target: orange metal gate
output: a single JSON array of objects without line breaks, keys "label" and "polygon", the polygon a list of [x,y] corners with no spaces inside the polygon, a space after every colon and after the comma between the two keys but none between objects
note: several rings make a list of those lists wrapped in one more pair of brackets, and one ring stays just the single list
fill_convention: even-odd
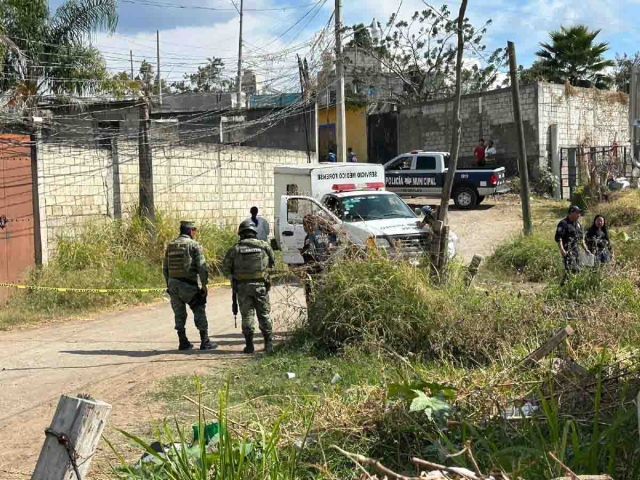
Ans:
[{"label": "orange metal gate", "polygon": [[[28,270],[35,265],[32,183],[30,136],[7,134],[1,134],[0,139],[0,282],[12,283],[23,280]],[[0,302],[5,301],[11,292],[7,289],[0,287]]]}]

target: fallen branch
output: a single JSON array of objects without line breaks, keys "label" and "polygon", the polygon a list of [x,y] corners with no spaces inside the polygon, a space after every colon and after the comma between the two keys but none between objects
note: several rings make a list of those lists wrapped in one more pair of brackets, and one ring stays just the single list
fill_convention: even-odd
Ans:
[{"label": "fallen branch", "polygon": [[366,457],[362,455],[357,454],[346,451],[335,445],[331,445],[332,448],[356,463],[359,464],[372,467],[382,474],[394,480],[424,480],[420,477],[407,477],[392,471],[373,458]]},{"label": "fallen branch", "polygon": [[548,452],[548,455],[562,467],[569,475],[572,480],[576,480],[578,477],[572,470],[555,456],[552,452]]},{"label": "fallen branch", "polygon": [[481,480],[485,477],[480,477],[475,473],[465,468],[459,467],[449,467],[434,463],[414,457],[410,460],[413,464],[431,469],[454,474],[458,475],[470,480]]}]

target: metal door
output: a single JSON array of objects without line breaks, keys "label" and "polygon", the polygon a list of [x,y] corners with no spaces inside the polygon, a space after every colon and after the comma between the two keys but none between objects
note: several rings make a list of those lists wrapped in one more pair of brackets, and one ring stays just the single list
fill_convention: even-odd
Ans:
[{"label": "metal door", "polygon": [[[12,283],[24,280],[28,270],[35,266],[32,184],[31,151],[29,136],[6,134],[1,134],[0,139],[0,282]],[[10,290],[0,287],[0,301],[4,301],[8,298]]]}]

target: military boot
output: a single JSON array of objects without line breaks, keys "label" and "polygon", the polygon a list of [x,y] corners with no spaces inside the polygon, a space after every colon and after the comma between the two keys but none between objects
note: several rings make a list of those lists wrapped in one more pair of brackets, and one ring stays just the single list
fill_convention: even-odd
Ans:
[{"label": "military boot", "polygon": [[268,354],[272,353],[273,351],[273,344],[272,333],[265,333],[263,334],[264,342],[264,352]]},{"label": "military boot", "polygon": [[208,331],[204,330],[205,331],[200,331],[200,335],[201,341],[200,350],[212,350],[217,348],[219,344],[215,342],[211,342],[208,336]]},{"label": "military boot", "polygon": [[179,350],[189,350],[193,348],[193,344],[188,340],[185,330],[178,330],[177,333],[178,333],[179,341]]},{"label": "military boot", "polygon": [[253,342],[253,333],[245,333],[244,336],[246,345],[243,351],[246,354],[250,354],[254,353],[255,350]]}]

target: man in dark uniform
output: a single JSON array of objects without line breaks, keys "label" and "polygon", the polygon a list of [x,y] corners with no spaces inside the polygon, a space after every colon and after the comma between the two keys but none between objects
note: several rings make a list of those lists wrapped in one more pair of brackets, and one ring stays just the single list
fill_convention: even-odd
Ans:
[{"label": "man in dark uniform", "polygon": [[565,283],[569,275],[579,273],[580,269],[579,259],[580,255],[580,247],[588,251],[584,241],[584,236],[582,227],[579,221],[581,214],[581,209],[574,205],[569,208],[567,217],[558,223],[555,236],[555,240],[558,244],[564,262],[565,272],[561,285]]}]

